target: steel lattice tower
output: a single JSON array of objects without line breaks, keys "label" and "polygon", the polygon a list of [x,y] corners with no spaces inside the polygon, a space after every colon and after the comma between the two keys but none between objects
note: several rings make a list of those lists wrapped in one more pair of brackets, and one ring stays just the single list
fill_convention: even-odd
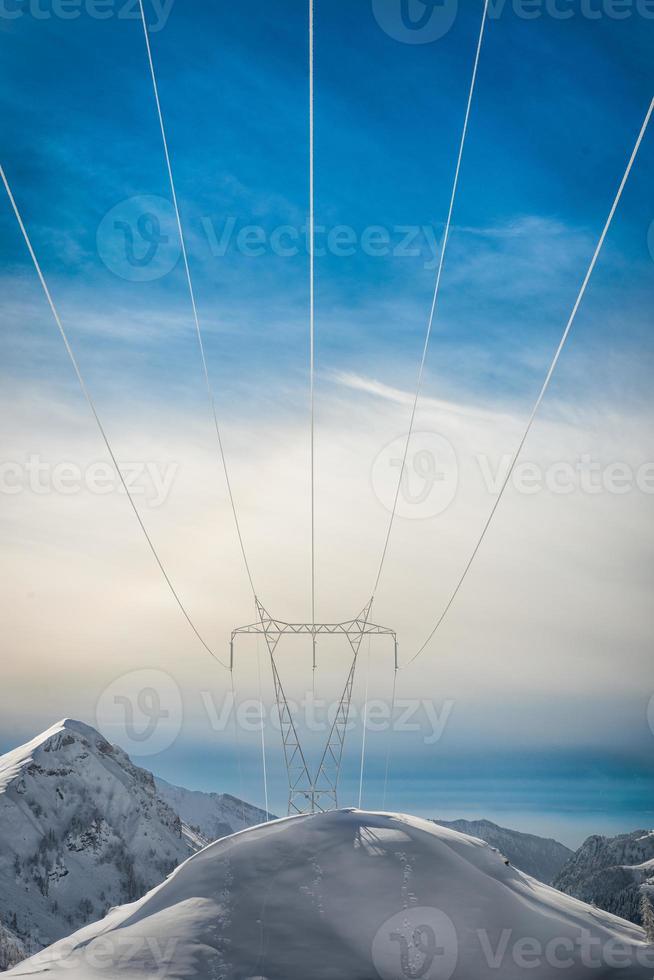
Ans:
[{"label": "steel lattice tower", "polygon": [[[372,602],[372,598],[357,618],[339,623],[290,623],[272,618],[260,602],[256,602],[259,621],[232,631],[230,650],[230,665],[233,669],[236,640],[238,636],[253,634],[264,636],[269,652],[281,732],[284,756],[288,779],[288,814],[298,814],[329,811],[338,807],[338,786],[357,663],[361,644],[365,636],[388,636],[392,638],[395,664],[397,669],[397,639],[395,631],[368,621]],[[304,634],[312,636],[315,667],[315,642],[319,635],[344,636],[348,640],[353,656],[347,677],[318,767],[313,778],[301,745],[275,658],[276,650],[283,636]]]}]

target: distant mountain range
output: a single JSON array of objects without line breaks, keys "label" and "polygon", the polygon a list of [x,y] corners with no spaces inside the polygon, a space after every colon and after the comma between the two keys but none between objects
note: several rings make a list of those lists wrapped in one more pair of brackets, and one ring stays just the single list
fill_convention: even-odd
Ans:
[{"label": "distant mountain range", "polygon": [[568,860],[573,857],[574,852],[555,840],[542,838],[501,827],[487,820],[471,821],[461,819],[451,822],[436,820],[439,825],[483,840],[498,850],[510,861],[512,865],[544,883],[551,884]]},{"label": "distant mountain range", "polygon": [[562,868],[553,883],[561,891],[641,925],[641,899],[643,889],[650,891],[654,899],[654,831],[642,830],[612,838],[597,836],[590,837]]},{"label": "distant mountain range", "polygon": [[264,811],[228,794],[210,793],[190,790],[170,784],[159,777],[155,777],[155,784],[158,795],[178,814],[185,825],[208,843],[248,827],[264,822],[273,816]]},{"label": "distant mountain range", "polygon": [[483,840],[498,850],[517,868],[573,897],[639,925],[642,924],[641,905],[643,889],[649,891],[654,905],[654,831],[642,830],[612,838],[591,835],[575,853],[555,840],[549,840],[504,828],[485,820],[477,821],[457,820],[453,821],[434,821],[440,825]]},{"label": "distant mountain range", "polygon": [[[137,900],[169,875],[174,868],[211,842],[272,818],[262,810],[227,794],[198,792],[175,786],[134,765],[123,750],[111,744],[93,728],[78,721],[64,720],[24,745],[0,757],[0,972],[82,927],[103,918],[111,908]],[[487,821],[432,822],[486,842],[501,853],[514,867],[575,897],[638,923],[641,886],[650,884],[654,893],[654,832],[641,831],[613,839],[590,837],[576,854],[558,842],[504,828]]]}]

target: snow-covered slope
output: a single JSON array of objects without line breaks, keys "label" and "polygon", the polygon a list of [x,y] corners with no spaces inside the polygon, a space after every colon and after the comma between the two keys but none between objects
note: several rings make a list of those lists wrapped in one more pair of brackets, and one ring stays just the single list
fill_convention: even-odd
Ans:
[{"label": "snow-covered slope", "polygon": [[8,949],[16,937],[28,954],[103,916],[110,907],[139,898],[199,847],[184,832],[179,816],[157,796],[152,775],[134,766],[122,750],[109,744],[96,730],[80,722],[64,720],[30,742],[0,758],[0,924],[12,935],[3,942]]},{"label": "snow-covered slope", "polygon": [[654,831],[643,830],[611,838],[596,836],[590,837],[565,865],[553,883],[562,891],[637,923],[641,922],[640,902],[642,885],[649,886],[654,890]]},{"label": "snow-covered slope", "polygon": [[170,784],[156,776],[155,783],[158,794],[178,813],[183,822],[204,838],[209,843],[243,829],[264,822],[272,817],[262,810],[228,794],[210,793],[190,790]]},{"label": "snow-covered slope", "polygon": [[438,824],[485,841],[502,852],[514,866],[546,884],[551,884],[566,862],[573,856],[574,852],[555,840],[547,839],[501,827],[487,820],[472,821],[460,820],[450,822],[437,820]]},{"label": "snow-covered slope", "polygon": [[4,971],[10,968],[24,959],[26,955],[25,946],[17,936],[9,929],[4,926],[0,923],[0,971]]},{"label": "snow-covered slope", "polygon": [[216,842],[187,860],[169,879],[138,902],[111,912],[103,922],[90,926],[10,971],[9,978],[45,975],[50,980],[150,980],[163,976],[176,980],[385,980],[411,977],[426,980],[552,980],[553,976],[573,980],[650,980],[654,971],[654,947],[646,947],[643,930],[545,886],[507,864],[503,856],[483,842],[422,820],[398,815],[342,811],[275,821]]}]

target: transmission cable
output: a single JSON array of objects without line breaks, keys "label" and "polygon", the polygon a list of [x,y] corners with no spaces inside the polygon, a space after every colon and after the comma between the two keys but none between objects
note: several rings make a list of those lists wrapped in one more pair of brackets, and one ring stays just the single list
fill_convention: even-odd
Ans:
[{"label": "transmission cable", "polygon": [[363,789],[366,749],[367,735],[368,712],[369,690],[371,659],[371,647],[372,639],[369,634],[368,640],[367,663],[364,702],[364,706],[362,716],[362,738],[360,762],[359,790],[358,799],[358,809],[362,809]]},{"label": "transmission cable", "polygon": [[496,513],[550,384],[579,309],[620,201],[654,109],[654,99],[652,99],[611,208],[570,315],[538,396],[529,417],[524,431],[501,486],[499,493],[492,507],[476,543],[459,579],[434,627],[418,650],[400,669],[405,669],[417,659],[428,645],[445,619],[457,596],[477,556]]},{"label": "transmission cable", "polygon": [[375,597],[380,582],[394,524],[418,405],[422,389],[425,366],[440,292],[443,271],[447,248],[450,236],[452,218],[459,182],[461,167],[477,80],[480,59],[487,21],[490,0],[485,0],[462,131],[442,243],[432,299],[410,418],[391,515],[387,530],[381,557],[372,593]]},{"label": "transmission cable", "polygon": [[238,769],[239,787],[241,807],[241,813],[244,830],[247,825],[247,821],[245,809],[244,790],[243,769],[240,738],[239,733],[238,705],[236,691],[233,666],[230,671],[232,706],[234,721],[234,729],[235,745]]},{"label": "transmission cable", "polygon": [[139,0],[139,5],[156,108],[162,140],[166,166],[179,237],[183,262],[200,353],[206,389],[214,424],[220,456],[236,531],[246,573],[253,595],[257,596],[249,562],[247,556],[230,477],[218,417],[214,393],[209,374],[202,331],[201,329],[183,229],[178,202],[156,76],[143,4],[143,0]]},{"label": "transmission cable", "polygon": [[269,822],[269,805],[266,752],[265,729],[264,710],[262,688],[262,677],[260,647],[260,634],[257,634],[257,662],[258,684],[261,724],[261,743],[262,765],[262,771],[264,787],[266,822]]},{"label": "transmission cable", "polygon": [[175,588],[142,519],[120,467],[89,390],[86,384],[51,294],[11,189],[3,167],[0,164],[0,175],[44,293],[84,396],[92,413],[108,453],[119,477],[121,484],[152,553],[169,589],[188,624],[208,654],[225,669],[229,669],[204,639],[196,626]]},{"label": "transmission cable", "polygon": [[383,792],[382,810],[386,809],[387,792],[390,768],[392,743],[393,741],[392,736],[394,733],[394,718],[396,701],[397,681],[398,667],[396,666],[394,671],[390,712],[389,731],[387,742],[384,779]]},{"label": "transmission cable", "polygon": [[315,629],[316,615],[316,560],[315,537],[315,122],[314,99],[314,0],[309,0],[309,229],[308,238],[309,260],[309,354],[310,446],[310,502],[311,542],[311,597],[312,641],[313,657],[312,664],[314,676],[313,691],[315,697],[316,643]]}]

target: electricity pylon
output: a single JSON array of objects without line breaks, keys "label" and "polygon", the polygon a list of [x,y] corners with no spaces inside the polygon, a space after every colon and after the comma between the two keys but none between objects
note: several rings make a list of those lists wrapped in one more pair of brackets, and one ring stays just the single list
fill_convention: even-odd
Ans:
[{"label": "electricity pylon", "polygon": [[[238,628],[232,632],[230,650],[230,665],[233,669],[236,638],[240,635],[255,634],[264,636],[269,651],[285,761],[288,779],[288,814],[324,812],[338,808],[338,785],[358,657],[364,636],[390,636],[393,641],[395,665],[397,669],[397,639],[395,631],[368,621],[372,598],[356,619],[339,623],[291,623],[273,619],[257,598],[259,622]],[[314,668],[316,637],[320,635],[341,635],[347,638],[353,654],[353,658],[330,731],[315,776],[312,775],[300,742],[275,658],[275,653],[282,636],[307,634],[311,636],[314,650]]]}]

